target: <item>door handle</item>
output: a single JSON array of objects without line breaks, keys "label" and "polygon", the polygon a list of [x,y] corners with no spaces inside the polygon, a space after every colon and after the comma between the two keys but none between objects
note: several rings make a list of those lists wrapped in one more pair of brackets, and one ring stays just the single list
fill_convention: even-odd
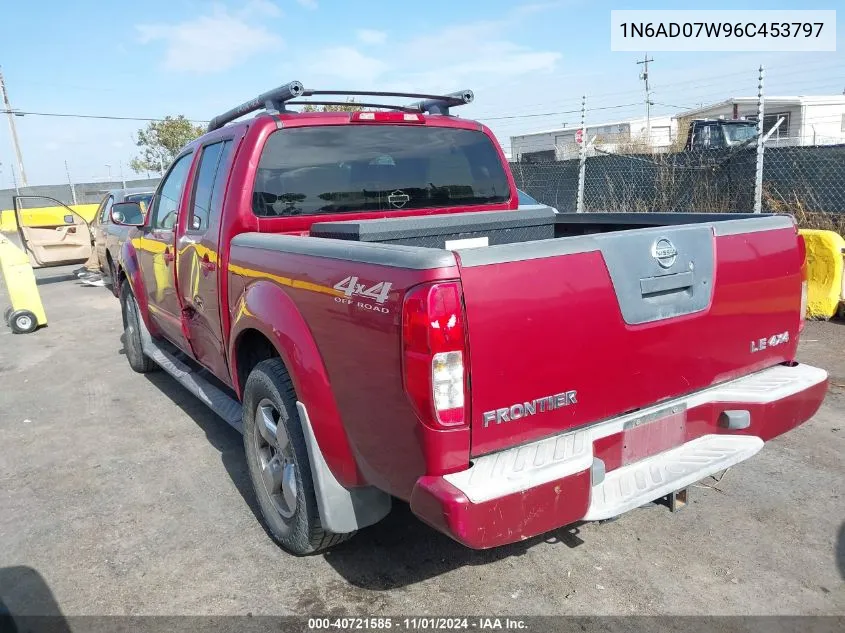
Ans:
[{"label": "door handle", "polygon": [[216,270],[216,263],[211,261],[210,260],[207,254],[203,256],[203,257],[200,263],[200,266],[204,274],[210,273]]},{"label": "door handle", "polygon": [[659,295],[689,290],[693,286],[694,280],[692,271],[667,275],[640,279],[641,294],[643,298],[649,298]]},{"label": "door handle", "polygon": [[164,252],[163,254],[163,258],[166,264],[169,264],[173,262],[175,258],[169,247],[167,247]]}]

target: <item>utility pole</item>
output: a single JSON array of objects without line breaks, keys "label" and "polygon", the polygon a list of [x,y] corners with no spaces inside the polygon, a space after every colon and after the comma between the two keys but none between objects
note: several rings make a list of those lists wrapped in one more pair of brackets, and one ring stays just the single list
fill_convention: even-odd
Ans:
[{"label": "utility pole", "polygon": [[20,191],[18,181],[17,179],[15,169],[13,164],[11,167],[11,172],[13,184],[16,194],[16,195],[20,196]]},{"label": "utility pole", "polygon": [[646,98],[645,102],[646,106],[646,139],[650,142],[651,129],[650,118],[650,108],[651,104],[649,83],[648,66],[649,62],[654,62],[653,58],[649,58],[647,52],[642,60],[635,62],[639,65],[643,65],[643,70],[640,74],[640,79],[644,81],[645,85]]},{"label": "utility pole", "polygon": [[65,159],[64,164],[65,168],[71,193],[72,201],[74,205],[78,204],[76,192],[74,184],[71,178],[67,161]]},{"label": "utility pole", "polygon": [[15,124],[15,116],[12,111],[12,109],[6,88],[4,78],[2,74],[2,69],[0,69],[0,92],[2,95],[4,106],[7,114],[13,148],[16,154],[17,166],[20,173],[21,181],[22,186],[27,186],[27,180],[24,168],[23,161]]}]

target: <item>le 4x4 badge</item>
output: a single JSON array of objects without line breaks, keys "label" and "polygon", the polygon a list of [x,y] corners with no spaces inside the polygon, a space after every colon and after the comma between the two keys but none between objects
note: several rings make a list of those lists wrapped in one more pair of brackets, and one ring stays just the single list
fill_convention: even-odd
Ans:
[{"label": "le 4x4 badge", "polygon": [[356,296],[373,300],[380,304],[385,303],[387,299],[392,286],[392,282],[380,282],[368,288],[363,284],[359,283],[359,278],[356,276],[349,276],[344,279],[333,286],[333,288],[343,292],[345,296],[350,298]]}]

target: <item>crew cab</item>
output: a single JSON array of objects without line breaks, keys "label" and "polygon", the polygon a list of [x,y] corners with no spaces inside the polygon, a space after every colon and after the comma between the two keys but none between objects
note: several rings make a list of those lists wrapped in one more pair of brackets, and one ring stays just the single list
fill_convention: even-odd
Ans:
[{"label": "crew cab", "polygon": [[334,544],[387,515],[394,497],[407,502],[419,519],[471,548],[488,548],[525,539],[580,520],[604,520],[680,490],[755,455],[767,441],[808,420],[820,406],[827,388],[827,372],[795,361],[804,308],[804,244],[790,215],[625,213],[556,214],[550,209],[518,209],[518,193],[501,149],[486,126],[451,115],[451,109],[474,98],[470,90],[442,96],[379,92],[363,96],[419,98],[412,104],[365,103],[361,112],[291,112],[299,97],[333,94],[291,82],[212,119],[207,133],[183,149],[160,183],[144,220],[136,203],[113,204],[114,221],[133,225],[118,262],[126,357],[139,373],[162,367],[243,434],[246,462],[268,533],[289,552],[307,554]]}]

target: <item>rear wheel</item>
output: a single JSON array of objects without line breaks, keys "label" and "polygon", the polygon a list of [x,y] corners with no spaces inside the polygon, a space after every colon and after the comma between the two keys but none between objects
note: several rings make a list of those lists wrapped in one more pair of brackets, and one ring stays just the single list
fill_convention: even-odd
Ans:
[{"label": "rear wheel", "polygon": [[8,318],[8,323],[13,333],[22,334],[33,332],[38,326],[37,318],[31,311],[25,310],[19,310],[11,313]]},{"label": "rear wheel", "polygon": [[124,327],[124,344],[126,356],[131,368],[138,373],[149,373],[155,369],[156,365],[143,351],[141,335],[141,322],[137,302],[127,281],[124,283],[120,293]]},{"label": "rear wheel", "polygon": [[336,534],[324,530],[321,524],[304,437],[296,406],[296,397],[291,380],[281,360],[275,358],[260,362],[249,375],[244,390],[243,414],[244,430],[244,444],[248,468],[265,526],[271,537],[286,550],[297,555],[310,554],[337,544],[349,538],[352,534]]}]

